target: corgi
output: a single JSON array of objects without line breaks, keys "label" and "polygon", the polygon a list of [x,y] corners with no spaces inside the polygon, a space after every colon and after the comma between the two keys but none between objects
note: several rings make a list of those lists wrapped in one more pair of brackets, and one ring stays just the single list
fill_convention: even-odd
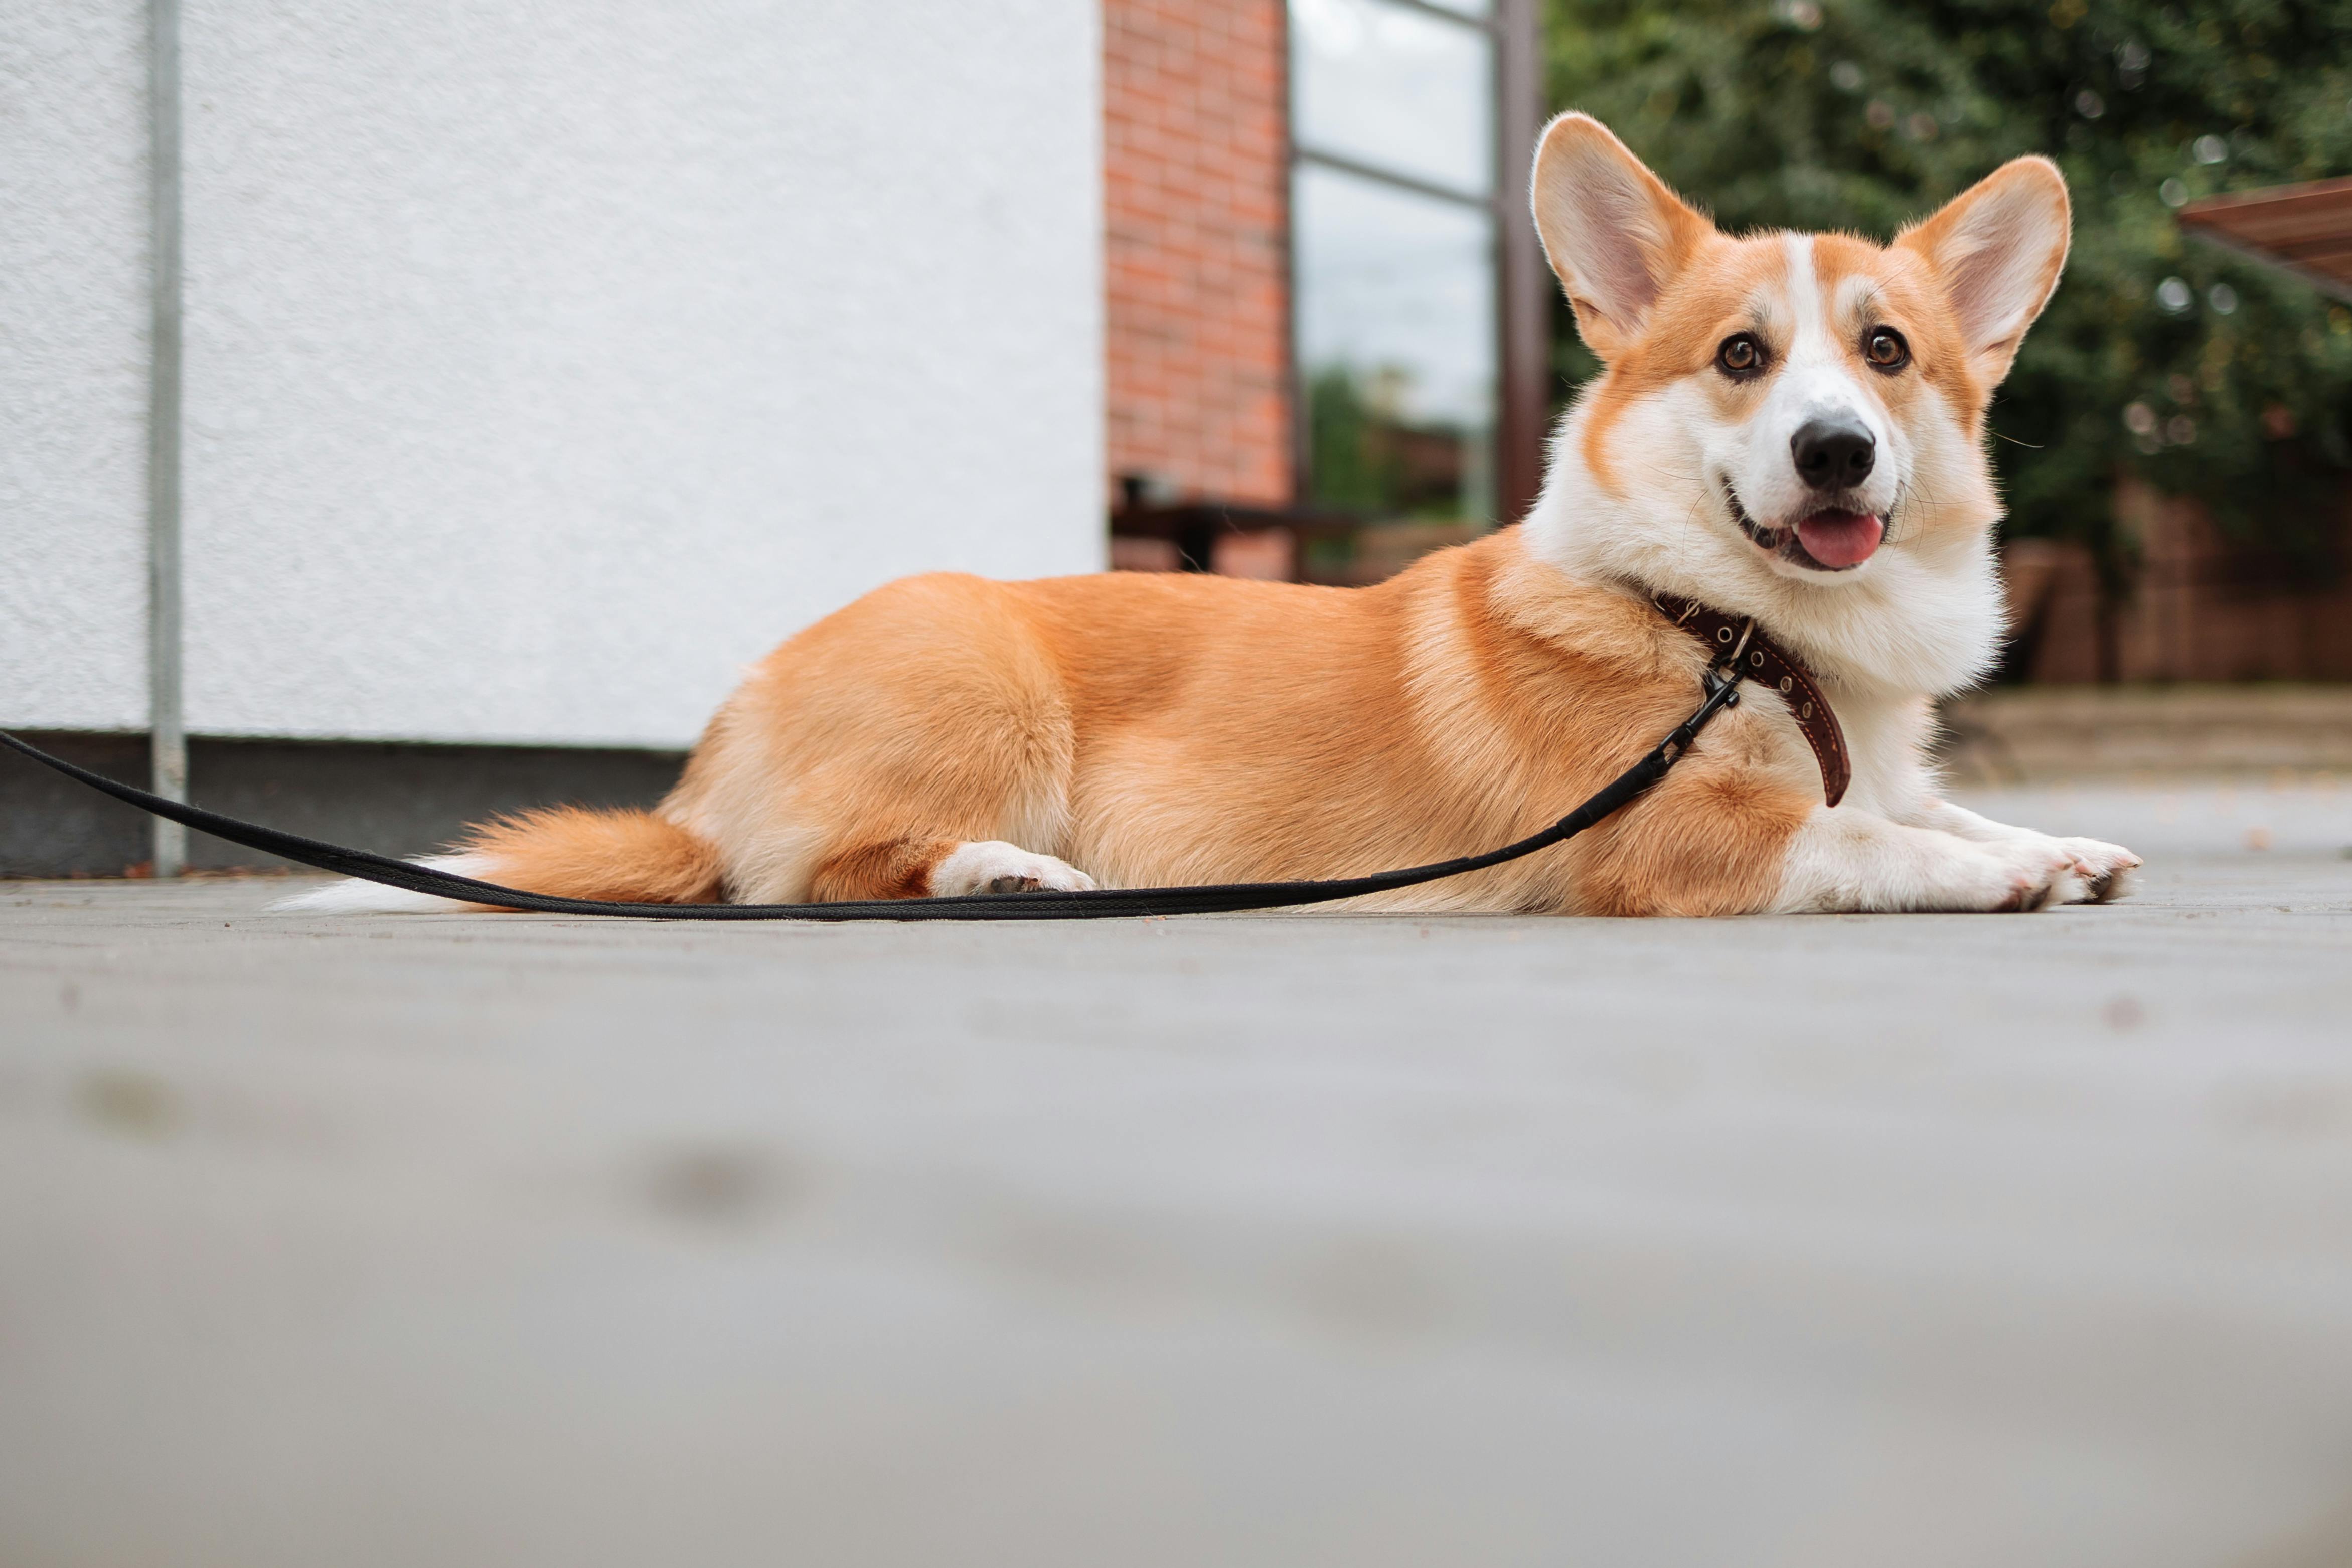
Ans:
[{"label": "corgi", "polygon": [[[653,812],[544,810],[478,827],[459,853],[426,863],[530,891],[596,900],[780,903],[1346,877],[1476,853],[1537,832],[1619,773],[1691,713],[1717,656],[1660,606],[1677,602],[1753,625],[1810,677],[1843,731],[1837,783],[1783,683],[1751,683],[1658,786],[1580,837],[1528,858],[1333,908],[1622,916],[1864,911],[2021,911],[2118,897],[2138,858],[2117,846],[2000,825],[1941,799],[1928,753],[1932,701],[1984,676],[2004,619],[1990,535],[2001,511],[1987,453],[1987,404],[2057,283],[2070,246],[2070,198],[2057,168],[2040,157],[2011,162],[1885,247],[1846,234],[1722,234],[1592,118],[1570,112],[1546,128],[1531,175],[1542,246],[1603,373],[1582,389],[1553,434],[1541,495],[1520,524],[1427,557],[1383,584],[1354,590],[1181,574],[1112,574],[1010,584],[939,574],[891,583],[795,635],[756,667],[709,722],[674,790]],[[295,900],[313,910],[451,907],[419,894],[348,882]]]}]

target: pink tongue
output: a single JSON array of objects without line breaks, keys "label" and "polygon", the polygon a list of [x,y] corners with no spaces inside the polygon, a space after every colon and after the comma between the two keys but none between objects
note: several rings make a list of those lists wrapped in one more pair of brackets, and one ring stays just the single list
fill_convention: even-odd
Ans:
[{"label": "pink tongue", "polygon": [[1844,567],[1857,564],[1870,558],[1880,543],[1884,527],[1878,516],[1830,510],[1809,517],[1797,523],[1798,536],[1806,552],[1825,567]]}]

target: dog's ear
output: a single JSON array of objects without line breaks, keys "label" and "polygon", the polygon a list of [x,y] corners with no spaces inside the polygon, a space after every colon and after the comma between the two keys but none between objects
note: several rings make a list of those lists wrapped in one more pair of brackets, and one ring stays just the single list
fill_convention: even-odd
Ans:
[{"label": "dog's ear", "polygon": [[1587,115],[1570,111],[1554,120],[1544,133],[1532,173],[1532,201],[1535,221],[1550,264],[1560,280],[1587,344],[1606,362],[1638,337],[1655,301],[1713,231],[1710,222],[1683,202],[1606,128]]},{"label": "dog's ear", "polygon": [[2070,245],[2071,205],[2064,180],[2053,162],[2040,157],[2022,157],[2008,163],[1899,237],[1895,245],[1921,255],[1939,277],[1957,318],[1974,374],[1988,390],[2006,376],[2026,331],[2055,290]]}]

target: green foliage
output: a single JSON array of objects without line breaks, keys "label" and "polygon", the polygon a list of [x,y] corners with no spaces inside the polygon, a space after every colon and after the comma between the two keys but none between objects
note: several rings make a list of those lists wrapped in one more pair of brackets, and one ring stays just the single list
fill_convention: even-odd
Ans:
[{"label": "green foliage", "polygon": [[[2318,563],[2352,458],[2352,314],[2306,285],[2180,234],[2172,207],[2207,194],[2352,173],[2352,2],[2208,0],[2193,6],[2126,0],[1953,0],[1907,5],[1886,0],[1703,0],[1669,5],[1633,0],[1549,0],[1549,80],[1555,105],[1591,111],[1726,227],[1844,228],[1885,239],[2011,157],[2038,152],[2059,161],[2075,200],[2074,247],[2064,281],[1992,408],[1991,424],[2013,531],[2089,542],[2114,574],[2128,569],[2112,515],[2115,476],[2135,469],[2162,489],[2205,499],[2224,526],[2310,566]],[[1592,374],[1593,362],[1565,329],[1562,370],[1572,380]],[[2184,309],[2165,308],[2167,279],[2191,290]]]},{"label": "green foliage", "polygon": [[1342,364],[1314,372],[1308,378],[1307,405],[1309,454],[1309,500],[1323,509],[1383,519],[1414,518],[1426,521],[1485,519],[1493,510],[1481,458],[1492,437],[1486,430],[1407,418],[1397,406],[1400,385],[1378,372],[1367,379]]},{"label": "green foliage", "polygon": [[1398,487],[1394,458],[1381,450],[1375,437],[1375,420],[1349,369],[1332,366],[1314,373],[1307,387],[1308,438],[1311,500],[1326,508],[1371,514],[1384,510]]}]

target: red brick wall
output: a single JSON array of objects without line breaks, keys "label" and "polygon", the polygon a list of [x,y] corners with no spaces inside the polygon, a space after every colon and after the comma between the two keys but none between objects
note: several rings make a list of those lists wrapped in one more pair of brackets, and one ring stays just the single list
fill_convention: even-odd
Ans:
[{"label": "red brick wall", "polygon": [[1293,491],[1286,379],[1285,92],[1282,0],[1104,0],[1108,474],[1148,472],[1171,479],[1184,497],[1286,503]]}]

